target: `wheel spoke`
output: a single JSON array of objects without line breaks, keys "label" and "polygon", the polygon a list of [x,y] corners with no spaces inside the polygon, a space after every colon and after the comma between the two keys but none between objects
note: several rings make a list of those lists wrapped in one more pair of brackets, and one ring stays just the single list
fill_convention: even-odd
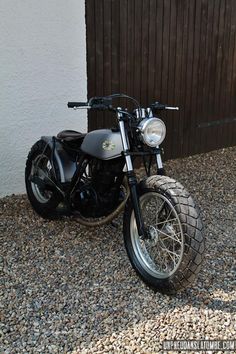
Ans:
[{"label": "wheel spoke", "polygon": [[168,252],[168,254],[172,260],[174,264],[174,267],[176,267],[176,263],[177,264],[175,260],[175,256],[174,258],[172,254]]},{"label": "wheel spoke", "polygon": [[[160,233],[164,235],[168,238],[172,239],[172,240],[177,242],[181,244],[181,242],[177,237],[177,239],[170,235],[171,234],[166,234],[164,231],[160,230],[159,231]],[[175,233],[175,235],[180,235],[181,233],[180,231],[179,233]]]},{"label": "wheel spoke", "polygon": [[[158,226],[164,223],[164,225],[167,221],[167,220],[163,220],[165,221],[158,222],[157,225]],[[174,218],[169,220],[168,219],[168,223],[174,220],[176,220],[176,218]],[[178,224],[171,224],[174,225],[180,225]]]},{"label": "wheel spoke", "polygon": [[173,210],[171,210],[168,215],[163,226],[162,225],[162,230],[163,228],[168,221],[170,216],[171,216]]},{"label": "wheel spoke", "polygon": [[178,257],[179,257],[179,254],[170,250],[166,248],[162,240],[159,241],[163,244],[162,250],[163,248],[168,254],[172,254]]},{"label": "wheel spoke", "polygon": [[158,217],[159,219],[160,213],[161,213],[163,208],[165,204],[165,201],[164,201],[161,206],[156,213],[156,224],[158,221]]}]

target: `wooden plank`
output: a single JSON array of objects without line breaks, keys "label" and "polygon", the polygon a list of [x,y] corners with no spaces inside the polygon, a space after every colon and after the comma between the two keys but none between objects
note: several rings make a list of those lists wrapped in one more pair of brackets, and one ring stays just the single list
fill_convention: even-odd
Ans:
[{"label": "wooden plank", "polygon": [[112,9],[112,34],[111,61],[111,81],[112,93],[119,93],[120,89],[120,69],[119,65],[120,53],[120,15],[120,11],[119,0],[109,0],[111,1]]},{"label": "wooden plank", "polygon": [[[222,67],[221,84],[220,93],[219,112],[220,118],[224,117],[228,111],[228,98],[230,94],[230,89],[228,77],[230,72],[230,40],[231,18],[231,11],[232,9],[230,5],[230,1],[228,0],[225,3],[224,29],[223,38],[223,48]],[[226,123],[222,127],[221,132],[218,136],[218,138],[224,141],[227,140],[228,128]]]},{"label": "wooden plank", "polygon": [[[103,82],[104,76],[103,67],[104,61],[103,52],[103,40],[104,36],[103,29],[103,24],[104,20],[103,15],[103,1],[99,1],[99,2],[95,0],[95,23],[96,41],[95,46],[96,44],[96,79],[95,77],[96,83],[96,96],[103,96],[104,94],[104,80]],[[98,128],[102,128],[104,124],[103,122],[104,116],[103,112],[97,112],[96,115],[96,127]]]},{"label": "wooden plank", "polygon": [[216,81],[217,59],[218,37],[219,37],[218,32],[219,23],[220,17],[220,0],[215,0],[214,3],[214,12],[213,21],[212,42],[211,61],[210,76],[209,95],[208,104],[208,108],[211,113],[210,119],[215,116],[215,97]]},{"label": "wooden plank", "polygon": [[193,96],[192,93],[193,89],[192,84],[194,79],[193,74],[195,44],[194,40],[195,32],[195,26],[196,2],[193,0],[189,0],[188,23],[188,33],[187,44],[186,61],[187,65],[182,67],[186,73],[185,81],[183,86],[185,87],[185,91],[184,98],[185,102],[184,107],[184,120],[183,124],[186,128],[183,134],[182,155],[188,155],[189,151],[193,150],[194,141],[192,136],[196,129],[191,123],[191,119],[193,114],[192,111],[191,101]]},{"label": "wooden plank", "polygon": [[[110,3],[105,5],[108,12],[109,9],[109,14],[107,13],[107,17],[104,16],[104,22],[110,21],[111,25],[110,30],[111,30],[110,37],[110,46],[109,51],[110,59],[110,63],[109,67],[110,71],[110,83],[107,83],[109,90],[109,94],[118,93],[120,90],[120,5],[119,0],[104,0]],[[100,118],[101,121],[103,121],[103,127],[110,127],[114,126],[116,122],[113,114],[106,112],[103,117]],[[101,1],[96,1],[99,3]],[[110,19],[109,17],[110,13]]]},{"label": "wooden plank", "polygon": [[103,67],[103,73],[104,81],[103,79],[104,90],[104,94],[107,95],[111,94],[112,90],[111,84],[112,78],[111,67],[112,55],[111,57],[112,39],[112,34],[111,36],[112,30],[112,14],[111,1],[109,0],[103,0],[103,9],[104,13],[103,20],[103,56],[104,60]]},{"label": "wooden plank", "polygon": [[[205,122],[207,118],[207,106],[205,106],[205,97],[203,93],[204,84],[205,84],[204,78],[206,73],[206,65],[207,55],[207,42],[208,10],[208,0],[202,0],[201,7],[201,16],[200,49],[197,76],[198,74],[198,83],[197,98],[196,107],[197,105],[196,115],[198,119],[200,118]],[[203,129],[197,130],[197,125],[192,128],[196,131],[195,135],[194,146],[194,153],[197,153],[197,149],[200,147],[201,151],[204,150],[204,147],[208,140],[205,135],[205,131]]]},{"label": "wooden plank", "polygon": [[[235,117],[236,115],[236,98],[235,100],[236,94],[236,1],[232,0],[231,5],[232,24],[231,29],[231,39],[232,37],[231,46],[233,47],[232,64],[232,69],[230,72],[231,79],[230,98],[230,104],[229,102],[230,110],[230,117]],[[230,146],[232,145],[236,145],[236,123],[235,123],[228,127],[228,131],[230,131],[230,134],[228,134],[228,139]]]},{"label": "wooden plank", "polygon": [[235,15],[236,7],[235,5],[235,11],[233,5],[236,2],[232,0],[227,3],[228,9],[230,13],[228,14],[227,18],[230,24],[229,27],[229,33],[228,54],[228,68],[226,68],[227,82],[226,87],[227,85],[227,93],[228,93],[225,98],[225,110],[226,114],[228,117],[232,117],[231,106],[231,98],[232,90],[231,92],[232,84],[232,77],[234,68],[233,63],[234,56],[235,38],[235,31],[234,27],[236,26],[236,13]]},{"label": "wooden plank", "polygon": [[148,78],[147,92],[148,98],[150,103],[154,102],[156,98],[155,95],[155,80],[156,68],[155,64],[156,60],[156,51],[157,53],[155,42],[156,44],[156,10],[157,4],[156,0],[150,0],[149,13],[149,42],[148,69],[148,73],[147,80]]},{"label": "wooden plank", "polygon": [[163,36],[163,0],[157,0],[156,3],[156,40],[154,45],[156,46],[156,52],[155,59],[156,57],[155,66],[155,78],[154,93],[155,101],[160,101],[161,99],[162,85],[162,58],[163,54],[162,50]]},{"label": "wooden plank", "polygon": [[[95,17],[95,0],[86,0],[86,25],[87,33],[86,37],[87,47],[87,62],[88,82],[88,98],[96,94],[96,86],[93,84],[96,79],[96,44],[95,46],[96,40],[96,33],[94,29]],[[88,130],[92,130],[97,125],[96,116],[96,112],[88,112]],[[87,34],[89,30],[89,35]]]},{"label": "wooden plank", "polygon": [[[110,0],[103,0],[103,61],[103,91],[104,95],[110,95],[112,92],[112,70],[111,66],[112,60],[112,55],[111,51],[112,45],[112,8]],[[111,116],[108,112],[104,112],[102,116],[101,112],[99,115],[99,120],[101,123],[102,127],[110,126],[113,122]]]},{"label": "wooden plank", "polygon": [[179,125],[174,125],[176,126],[171,129],[175,130],[179,129],[179,145],[177,150],[175,147],[175,156],[182,154],[187,154],[188,143],[188,139],[190,134],[190,123],[188,111],[188,107],[190,103],[191,95],[191,87],[188,86],[191,81],[192,67],[192,48],[191,44],[193,33],[194,22],[191,17],[194,10],[194,2],[190,0],[191,1],[184,2],[182,11],[183,15],[182,20],[182,62],[180,74],[180,88],[179,86],[180,93],[179,97],[180,103],[178,104],[180,107],[180,114],[179,116],[180,120]]},{"label": "wooden plank", "polygon": [[134,21],[134,49],[135,61],[133,71],[134,69],[134,82],[133,93],[135,98],[139,101],[140,101],[141,95],[141,43],[142,21],[142,0],[135,0],[134,5],[134,10],[133,8],[135,18]]},{"label": "wooden plank", "polygon": [[[202,66],[203,64],[202,96],[200,100],[200,110],[199,116],[203,122],[207,122],[210,116],[211,116],[210,112],[209,101],[209,94],[210,82],[215,78],[210,76],[210,70],[212,63],[212,45],[213,39],[212,41],[212,36],[214,36],[213,27],[214,4],[215,3],[211,1],[206,3],[206,20],[205,29],[202,30],[206,32],[205,43],[205,49],[202,53],[203,59]],[[199,133],[198,132],[199,145],[201,146],[201,150],[204,151],[208,143],[209,138],[207,129],[198,129]]]},{"label": "wooden plank", "polygon": [[103,47],[103,38],[104,40],[103,25],[104,21],[103,14],[103,1],[95,1],[95,26],[96,40],[95,44],[96,48],[96,95],[99,96],[103,96],[104,89],[104,85],[103,80],[104,76],[103,67],[104,61],[103,52],[104,54]]},{"label": "wooden plank", "polygon": [[122,22],[122,24],[120,27],[120,79],[120,92],[122,93],[126,93],[127,89],[127,22],[128,18],[127,9],[128,3],[127,5],[128,0],[120,0],[120,22]]},{"label": "wooden plank", "polygon": [[[201,104],[202,113],[205,113],[204,117],[201,117],[201,120],[208,121],[211,116],[211,112],[212,106],[211,108],[209,104],[210,98],[210,94],[211,82],[214,82],[214,78],[213,73],[210,71],[214,64],[214,60],[213,59],[215,54],[214,41],[214,35],[215,37],[214,28],[214,11],[215,9],[213,1],[208,1],[207,6],[208,4],[207,18],[206,41],[206,47],[204,59],[203,85],[202,90],[203,94],[203,98]],[[206,106],[208,108],[206,111]]]},{"label": "wooden plank", "polygon": [[184,12],[184,7],[185,5],[183,1],[176,2],[176,50],[175,61],[174,94],[174,98],[176,105],[180,107],[180,111],[175,113],[175,118],[173,133],[172,131],[168,132],[172,137],[172,152],[173,156],[179,156],[181,153],[181,141],[183,141],[183,104],[181,98],[181,90],[183,85],[181,75],[183,67],[183,30],[184,20],[183,16]]},{"label": "wooden plank", "polygon": [[[199,80],[198,84],[199,86],[198,91],[197,104],[198,110],[197,108],[197,113],[198,117],[201,117],[205,122],[207,119],[207,114],[206,89],[204,92],[205,79],[207,67],[207,61],[209,60],[208,53],[207,40],[208,18],[208,14],[209,10],[208,6],[209,2],[208,0],[202,0],[201,13],[201,29],[200,44],[201,42],[200,48],[199,65],[198,72]],[[206,137],[204,130],[198,130],[196,138],[198,139],[194,141],[194,148],[195,154],[197,151],[199,145],[203,151],[209,140]]]},{"label": "wooden plank", "polygon": [[163,31],[162,35],[163,39],[162,44],[162,60],[161,71],[162,75],[161,84],[161,94],[160,99],[165,102],[167,102],[168,98],[168,79],[169,59],[169,44],[170,26],[169,22],[170,10],[170,0],[164,0],[163,3],[164,4],[163,9]]},{"label": "wooden plank", "polygon": [[193,66],[191,91],[191,113],[189,118],[190,120],[190,131],[191,139],[189,143],[188,154],[190,150],[191,151],[195,152],[197,143],[196,142],[198,138],[201,133],[197,128],[198,122],[199,116],[200,118],[199,111],[198,103],[199,87],[199,70],[201,51],[201,22],[202,2],[197,0],[195,1],[194,22],[194,45],[193,62]]},{"label": "wooden plank", "polygon": [[[127,7],[127,91],[126,93],[130,96],[134,96],[134,75],[135,57],[134,42],[135,34],[134,25],[135,21],[135,17],[134,10],[135,0],[128,0]],[[132,106],[129,102],[127,107],[131,108]]]},{"label": "wooden plank", "polygon": [[[170,8],[169,39],[168,67],[167,95],[166,102],[170,105],[177,105],[174,95],[175,91],[175,65],[176,49],[177,51],[176,44],[176,32],[177,20],[176,15],[177,9],[177,5],[176,1],[170,1]],[[173,134],[178,130],[178,125],[176,121],[176,112],[169,111],[167,115],[168,123],[169,121],[168,128]],[[168,135],[171,137],[168,142],[168,148],[170,156],[173,156],[179,153],[173,147],[173,139],[171,135]]]},{"label": "wooden plank", "polygon": [[[162,33],[162,47],[160,47],[162,51],[161,62],[161,66],[159,70],[161,70],[161,87],[159,101],[167,104],[168,98],[168,80],[169,58],[169,45],[170,25],[169,21],[170,7],[170,0],[163,0],[163,10]],[[163,145],[165,150],[165,157],[168,159],[171,155],[170,151],[171,135],[167,134],[165,141]],[[166,124],[167,132],[170,132],[171,121],[168,117],[168,114],[162,114]],[[160,17],[160,12],[159,15]]]},{"label": "wooden plank", "polygon": [[182,132],[179,143],[180,143],[179,149],[179,154],[184,155],[185,153],[185,146],[189,132],[189,121],[188,116],[186,119],[186,101],[185,97],[186,93],[186,76],[187,72],[186,72],[188,64],[188,56],[187,58],[188,50],[188,37],[189,15],[189,1],[187,0],[188,1],[184,1],[183,12],[183,21],[182,38],[183,42],[182,47],[182,65],[181,76],[180,99],[181,115],[182,127],[181,125]]},{"label": "wooden plank", "polygon": [[150,23],[149,14],[150,0],[143,0],[142,3],[142,22],[141,43],[141,50],[140,54],[141,58],[141,81],[140,90],[141,104],[144,106],[148,106],[146,105],[150,102],[148,98],[148,73],[149,51],[149,27]]},{"label": "wooden plank", "polygon": [[[216,74],[215,91],[214,112],[214,116],[213,120],[216,120],[221,119],[221,101],[220,103],[221,97],[222,74],[222,67],[224,52],[223,53],[224,39],[225,14],[225,1],[221,0],[220,3],[219,15],[218,34],[218,44],[216,54],[216,70],[217,76]],[[215,136],[210,139],[208,139],[208,144],[207,149],[211,150],[214,146],[219,144],[222,140],[221,141],[222,126],[217,129]]]}]

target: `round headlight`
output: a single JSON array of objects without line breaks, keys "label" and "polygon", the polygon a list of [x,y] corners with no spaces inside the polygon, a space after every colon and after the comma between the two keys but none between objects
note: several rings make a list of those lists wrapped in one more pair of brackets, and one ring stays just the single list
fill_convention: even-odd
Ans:
[{"label": "round headlight", "polygon": [[144,143],[151,147],[155,147],[161,144],[163,141],[166,135],[166,127],[164,123],[161,119],[157,118],[146,118],[141,121],[141,122],[138,127],[141,132],[142,139]]}]

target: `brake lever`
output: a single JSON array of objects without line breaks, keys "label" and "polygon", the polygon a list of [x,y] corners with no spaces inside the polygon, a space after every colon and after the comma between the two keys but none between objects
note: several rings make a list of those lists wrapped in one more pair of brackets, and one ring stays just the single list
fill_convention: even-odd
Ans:
[{"label": "brake lever", "polygon": [[165,106],[165,109],[170,110],[179,110],[179,107]]}]

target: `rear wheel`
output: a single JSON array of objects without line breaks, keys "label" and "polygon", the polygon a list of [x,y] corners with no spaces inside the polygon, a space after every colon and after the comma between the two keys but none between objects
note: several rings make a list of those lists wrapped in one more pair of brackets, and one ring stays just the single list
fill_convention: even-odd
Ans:
[{"label": "rear wheel", "polygon": [[52,218],[56,216],[56,209],[60,201],[60,198],[57,192],[45,184],[36,182],[45,179],[45,175],[51,179],[54,179],[54,173],[53,168],[50,157],[51,153],[49,147],[47,147],[45,141],[40,140],[34,144],[29,153],[26,164],[25,173],[25,181],[27,194],[30,202],[32,206],[37,213],[44,218]]},{"label": "rear wheel", "polygon": [[144,281],[153,288],[163,293],[172,294],[184,289],[194,281],[200,269],[203,258],[204,246],[203,229],[198,209],[195,204],[192,198],[182,185],[169,177],[163,176],[152,176],[141,183],[140,194],[140,206],[147,236],[142,238],[138,234],[134,213],[131,203],[127,205],[126,211],[124,214],[124,239],[128,255],[134,268]]}]

